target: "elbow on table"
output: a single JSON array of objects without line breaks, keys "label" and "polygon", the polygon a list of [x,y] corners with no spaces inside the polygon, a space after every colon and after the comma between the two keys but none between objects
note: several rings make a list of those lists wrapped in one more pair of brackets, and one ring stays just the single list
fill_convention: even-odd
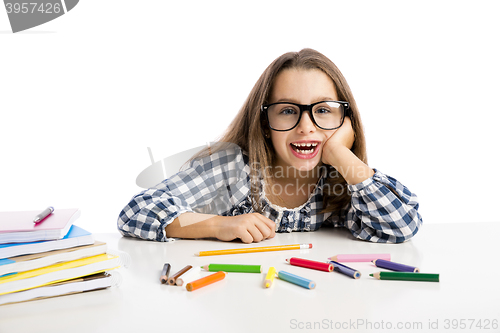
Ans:
[{"label": "elbow on table", "polygon": [[139,217],[135,215],[130,217],[121,213],[117,221],[117,228],[121,235],[125,237],[129,237],[153,241],[166,241],[164,229],[161,228],[161,223],[157,222],[143,221]]},{"label": "elbow on table", "polygon": [[388,216],[375,218],[367,215],[362,216],[358,222],[353,221],[347,225],[354,237],[361,240],[379,243],[392,243],[394,244],[406,242],[416,235],[422,224],[422,220],[420,214],[415,210],[397,219],[392,219]]},{"label": "elbow on table", "polygon": [[395,243],[396,244],[405,242],[409,240],[415,236],[420,229],[422,225],[422,219],[420,215],[417,211],[418,210],[414,210],[398,220],[392,221],[387,224],[391,227],[387,229],[382,228],[380,231],[379,242]]}]

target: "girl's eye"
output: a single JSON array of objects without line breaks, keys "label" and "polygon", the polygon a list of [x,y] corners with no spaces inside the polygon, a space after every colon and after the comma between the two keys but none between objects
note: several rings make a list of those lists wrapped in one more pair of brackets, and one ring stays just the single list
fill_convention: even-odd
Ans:
[{"label": "girl's eye", "polygon": [[285,108],[280,111],[280,114],[285,115],[291,115],[296,113],[296,111],[292,108]]},{"label": "girl's eye", "polygon": [[323,114],[330,113],[332,112],[329,109],[325,108],[320,108],[316,110],[315,113]]}]

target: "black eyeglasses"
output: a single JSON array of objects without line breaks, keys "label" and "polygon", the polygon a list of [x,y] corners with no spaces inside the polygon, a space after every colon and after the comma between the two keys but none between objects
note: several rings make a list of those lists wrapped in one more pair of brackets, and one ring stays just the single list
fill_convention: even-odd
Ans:
[{"label": "black eyeglasses", "polygon": [[342,126],[346,115],[349,109],[349,103],[342,101],[321,101],[316,103],[305,105],[288,102],[281,102],[264,105],[261,106],[261,112],[265,112],[268,124],[271,129],[277,131],[289,131],[296,127],[299,123],[304,111],[309,111],[313,123],[318,127],[325,130],[333,130]]}]

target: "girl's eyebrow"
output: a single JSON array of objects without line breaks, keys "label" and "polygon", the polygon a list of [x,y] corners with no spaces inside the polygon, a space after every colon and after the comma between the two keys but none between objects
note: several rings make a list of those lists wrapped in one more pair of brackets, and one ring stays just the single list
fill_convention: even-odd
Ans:
[{"label": "girl's eyebrow", "polygon": [[[301,104],[299,101],[293,98],[282,98],[275,102],[274,103],[288,102],[292,103]],[[311,103],[311,104],[322,101],[336,101],[336,99],[329,97],[318,97],[312,100],[315,101]]]}]

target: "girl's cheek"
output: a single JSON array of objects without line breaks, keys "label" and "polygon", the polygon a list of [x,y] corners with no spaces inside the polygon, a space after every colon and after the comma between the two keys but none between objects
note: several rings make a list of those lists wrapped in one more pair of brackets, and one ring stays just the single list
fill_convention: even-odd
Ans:
[{"label": "girl's cheek", "polygon": [[335,129],[337,130],[325,131],[324,135],[325,133],[325,138],[324,142],[325,142],[339,129]]}]

